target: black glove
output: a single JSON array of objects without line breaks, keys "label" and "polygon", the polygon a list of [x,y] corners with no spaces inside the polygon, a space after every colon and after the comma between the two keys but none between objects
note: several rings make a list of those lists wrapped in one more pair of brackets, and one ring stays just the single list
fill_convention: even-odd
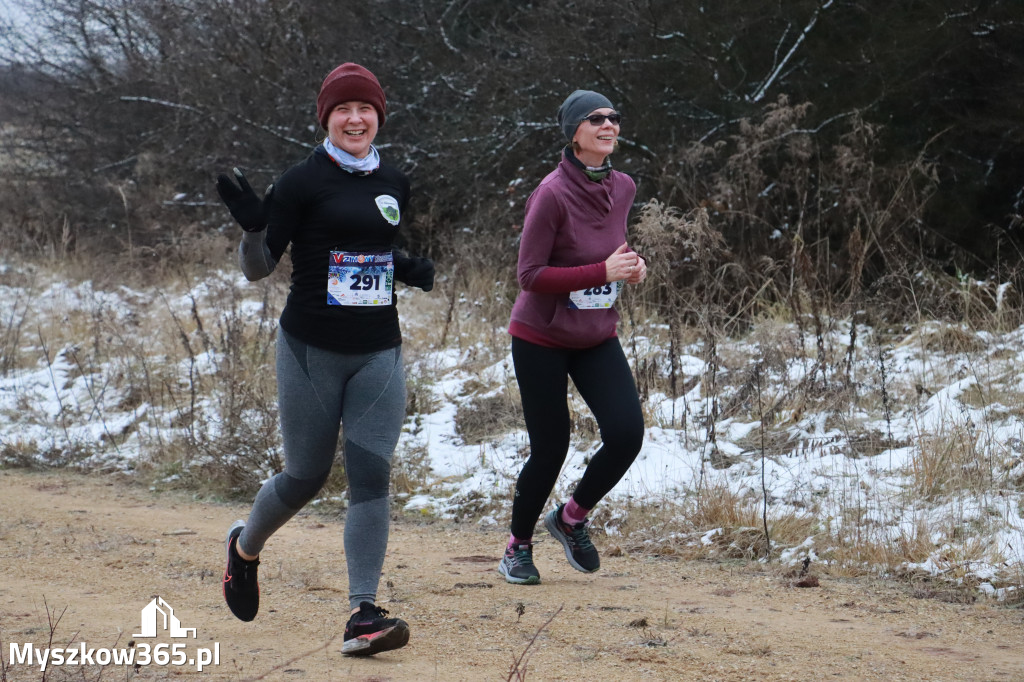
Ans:
[{"label": "black glove", "polygon": [[223,174],[219,175],[216,184],[217,191],[233,217],[240,225],[245,232],[259,232],[266,228],[267,220],[267,215],[273,184],[268,187],[263,200],[258,197],[243,174],[238,168],[234,168],[233,172],[238,181],[238,186],[227,176]]},{"label": "black glove", "polygon": [[408,285],[420,288],[425,292],[431,291],[434,283],[435,269],[432,259],[421,257],[409,257],[395,251],[394,258],[396,279]]}]

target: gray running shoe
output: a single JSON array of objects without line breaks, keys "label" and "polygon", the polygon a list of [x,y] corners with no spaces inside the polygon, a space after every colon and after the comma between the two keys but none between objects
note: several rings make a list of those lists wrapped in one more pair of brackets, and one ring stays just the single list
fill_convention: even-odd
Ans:
[{"label": "gray running shoe", "polygon": [[589,573],[597,571],[600,567],[600,561],[598,553],[590,538],[588,530],[588,524],[586,520],[573,525],[568,525],[562,521],[562,512],[564,503],[547,514],[544,519],[544,525],[553,538],[557,540],[563,545],[567,559],[571,566],[579,571]]},{"label": "gray running shoe", "polygon": [[508,546],[498,568],[499,572],[504,575],[507,582],[515,584],[540,584],[539,572],[533,563],[532,552],[533,547],[531,543]]}]

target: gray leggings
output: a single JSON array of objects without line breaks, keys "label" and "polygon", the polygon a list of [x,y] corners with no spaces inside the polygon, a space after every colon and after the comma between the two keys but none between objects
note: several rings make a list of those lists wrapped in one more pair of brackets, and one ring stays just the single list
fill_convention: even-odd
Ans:
[{"label": "gray leggings", "polygon": [[390,463],[404,421],[406,396],[401,346],[369,354],[341,354],[310,346],[279,329],[276,350],[279,413],[285,458],[285,470],[266,481],[256,496],[250,515],[238,542],[245,554],[259,554],[268,538],[317,494],[329,475],[337,447],[340,427],[344,427],[344,464],[349,486],[349,502],[344,531],[344,545],[348,569],[350,606],[355,609],[361,601],[374,602],[387,546],[390,516],[389,501]]}]

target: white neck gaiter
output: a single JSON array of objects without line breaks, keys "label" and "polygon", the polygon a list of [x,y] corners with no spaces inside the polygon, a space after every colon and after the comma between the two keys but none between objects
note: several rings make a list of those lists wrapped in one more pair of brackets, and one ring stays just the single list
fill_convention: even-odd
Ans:
[{"label": "white neck gaiter", "polygon": [[335,146],[328,136],[323,143],[323,147],[330,157],[343,169],[351,173],[368,173],[376,170],[380,164],[380,158],[379,153],[373,145],[370,146],[370,153],[363,158],[358,158]]}]

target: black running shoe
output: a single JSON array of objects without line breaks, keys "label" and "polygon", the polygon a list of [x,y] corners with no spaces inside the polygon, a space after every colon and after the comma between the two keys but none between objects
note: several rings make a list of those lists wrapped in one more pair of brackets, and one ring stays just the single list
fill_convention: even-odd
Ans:
[{"label": "black running shoe", "polygon": [[515,584],[540,584],[539,572],[533,563],[532,552],[533,545],[529,543],[508,546],[498,568],[499,572],[504,575],[507,582]]},{"label": "black running shoe", "polygon": [[259,606],[259,592],[257,576],[258,558],[248,562],[239,556],[235,546],[244,526],[244,522],[240,520],[234,523],[229,530],[226,541],[227,563],[223,578],[223,591],[224,597],[232,613],[242,621],[252,621],[257,614]]},{"label": "black running shoe", "polygon": [[573,525],[566,524],[562,519],[562,512],[564,503],[547,514],[544,519],[544,525],[550,534],[563,545],[567,559],[571,566],[579,571],[588,573],[597,571],[600,567],[599,555],[590,538],[586,520]]},{"label": "black running shoe", "polygon": [[344,632],[343,654],[355,656],[366,656],[403,647],[409,641],[409,626],[405,621],[395,618],[387,618],[388,611],[367,601],[362,601],[358,612],[351,615]]}]

